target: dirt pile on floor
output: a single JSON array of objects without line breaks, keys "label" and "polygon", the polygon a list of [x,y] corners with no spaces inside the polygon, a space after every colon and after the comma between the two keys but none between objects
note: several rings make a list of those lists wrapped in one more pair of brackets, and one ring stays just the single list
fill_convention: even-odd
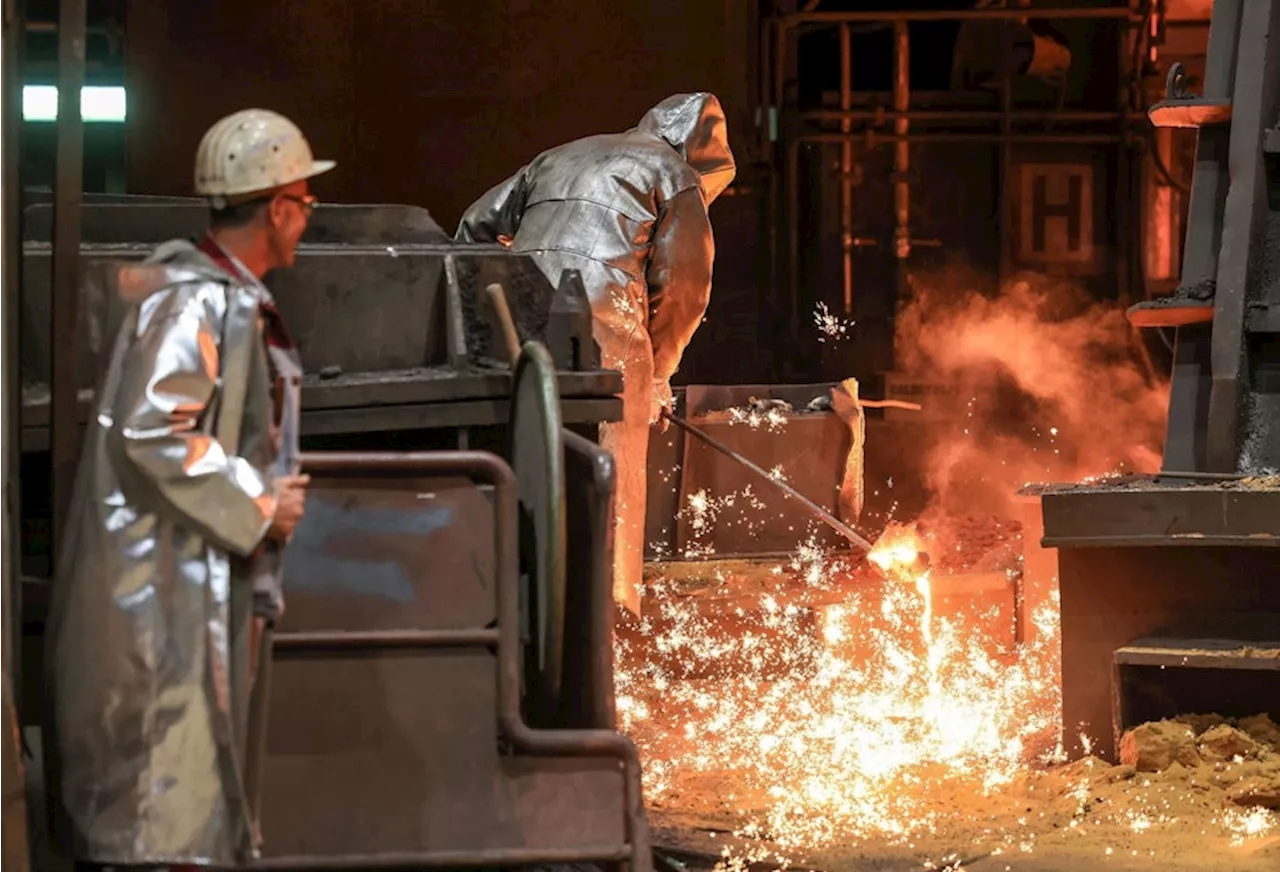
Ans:
[{"label": "dirt pile on floor", "polygon": [[1141,725],[1125,733],[1121,740],[1119,754],[1121,765],[1143,773],[1152,773],[1169,781],[1185,781],[1192,788],[1203,785],[1225,791],[1225,802],[1242,808],[1259,807],[1280,810],[1280,729],[1267,714],[1259,714],[1234,721],[1215,715],[1193,715]]}]

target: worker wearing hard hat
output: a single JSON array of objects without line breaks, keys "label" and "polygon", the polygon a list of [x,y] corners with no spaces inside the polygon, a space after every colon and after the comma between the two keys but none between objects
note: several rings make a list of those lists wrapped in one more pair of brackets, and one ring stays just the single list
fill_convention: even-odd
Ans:
[{"label": "worker wearing hard hat", "polygon": [[304,511],[306,477],[297,476],[300,363],[262,278],[271,269],[289,266],[315,203],[306,180],[335,166],[315,159],[299,128],[279,114],[253,108],[221,119],[205,133],[196,157],[195,189],[210,201],[211,229],[201,240],[165,242],[144,265],[123,271],[119,289],[128,309],[97,393],[56,574],[47,635],[53,742],[59,765],[56,794],[77,861],[98,865],[238,865],[255,854],[255,826],[248,813],[239,766],[243,748],[255,619],[270,620],[280,609],[281,552]]},{"label": "worker wearing hard hat", "polygon": [[643,566],[648,428],[671,402],[670,380],[708,307],[715,246],[706,208],[734,179],[735,168],[720,102],[709,92],[670,96],[649,111],[635,128],[624,133],[590,136],[544,152],[509,179],[491,190],[465,212],[457,232],[459,241],[492,242],[509,239],[513,251],[530,254],[554,285],[565,268],[580,271],[593,311],[593,330],[605,367],[623,372],[624,421],[602,425],[601,442],[614,456],[617,480],[614,591],[616,599],[637,611]]}]

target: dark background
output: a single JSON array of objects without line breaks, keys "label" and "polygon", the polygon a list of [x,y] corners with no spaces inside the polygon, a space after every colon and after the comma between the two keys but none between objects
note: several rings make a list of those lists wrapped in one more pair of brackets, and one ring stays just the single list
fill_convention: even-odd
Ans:
[{"label": "dark background", "polygon": [[[892,147],[859,148],[854,233],[879,242],[855,255],[855,326],[843,343],[819,343],[811,313],[820,302],[836,311],[842,299],[837,193],[838,147],[804,145],[800,159],[798,332],[792,333],[783,207],[775,197],[785,160],[781,142],[770,151],[761,104],[761,20],[775,11],[973,7],[971,0],[647,0],[90,0],[87,84],[125,85],[129,98],[126,124],[86,124],[86,191],[190,195],[193,153],[204,131],[216,118],[251,105],[280,111],[301,125],[318,157],[337,159],[339,167],[314,182],[321,199],[338,202],[396,202],[426,207],[450,233],[465,207],[542,150],[584,135],[631,128],[648,108],[671,93],[709,89],[724,105],[739,171],[737,181],[711,208],[718,252],[711,308],[678,373],[677,383],[804,382],[858,376],[876,396],[881,374],[897,367],[894,328],[903,269],[941,269],[957,257],[994,276],[1008,235],[998,227],[1002,184],[994,145],[912,146],[912,233],[939,241],[936,248],[918,248],[906,265],[893,258]],[[994,91],[955,91],[952,80],[956,22],[911,24],[911,84],[914,108],[996,108]],[[1108,23],[1064,22],[1057,29],[1070,44],[1074,62],[1060,108],[1109,110],[1116,102],[1115,35]],[[839,92],[839,66],[835,32],[809,31],[796,45],[784,74],[787,111],[833,106]],[[852,76],[857,105],[886,105],[892,85],[893,34],[881,26],[855,30]],[[1015,159],[1099,160],[1097,246],[1113,263],[1131,260],[1108,216],[1115,213],[1114,151],[1106,147],[1053,155],[1038,146]],[[56,82],[57,0],[27,0],[28,32],[22,79],[28,84]],[[47,188],[54,172],[54,124],[30,123],[23,133],[23,187]],[[1030,108],[1055,108],[1056,94],[1035,88],[1019,97]],[[1126,293],[1106,276],[1097,292],[1107,298]],[[785,117],[778,125],[782,140],[795,131]],[[1115,0],[1078,0],[1074,5],[1115,5]],[[785,260],[770,267],[770,246]]]}]

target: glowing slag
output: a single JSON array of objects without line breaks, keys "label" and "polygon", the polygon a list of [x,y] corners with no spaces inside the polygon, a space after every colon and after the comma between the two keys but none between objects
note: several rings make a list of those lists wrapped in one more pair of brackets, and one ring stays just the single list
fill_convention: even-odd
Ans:
[{"label": "glowing slag", "polygon": [[[801,593],[824,593],[825,604],[809,609],[766,594],[752,612],[736,608],[737,619],[754,618],[755,626],[723,631],[686,597],[664,596],[663,581],[648,593],[661,615],[640,625],[648,649],[664,656],[638,657],[620,642],[617,696],[620,725],[640,746],[647,799],[661,799],[676,771],[730,772],[742,792],[723,799],[752,811],[750,823],[781,848],[811,849],[859,837],[904,838],[932,826],[937,816],[921,786],[952,778],[986,792],[1009,782],[1029,758],[1058,747],[1060,700],[1056,661],[1058,615],[1055,602],[1034,616],[1036,645],[1003,652],[959,619],[934,617],[930,572],[913,573],[920,541],[913,527],[895,527],[886,532],[870,557],[877,570],[825,555],[810,545],[797,554],[789,574]],[[682,679],[681,671],[713,675],[703,680]]]}]

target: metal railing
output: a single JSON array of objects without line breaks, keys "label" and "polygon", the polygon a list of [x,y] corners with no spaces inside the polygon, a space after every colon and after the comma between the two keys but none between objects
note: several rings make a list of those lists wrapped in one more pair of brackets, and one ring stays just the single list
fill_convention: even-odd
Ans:
[{"label": "metal railing", "polygon": [[[777,287],[779,254],[778,217],[786,227],[788,310],[793,341],[799,339],[799,199],[798,147],[806,142],[840,145],[840,226],[843,304],[846,315],[853,311],[853,252],[874,241],[855,238],[853,207],[854,147],[860,145],[868,149],[893,144],[894,206],[893,254],[901,263],[916,246],[937,246],[937,240],[917,239],[912,235],[910,201],[910,148],[911,144],[990,143],[999,147],[1002,179],[1010,176],[1012,146],[1023,144],[1111,145],[1123,148],[1129,128],[1146,121],[1144,114],[1132,110],[1123,92],[1113,112],[1015,110],[1007,82],[1000,87],[1000,110],[912,110],[911,104],[909,23],[918,22],[1010,22],[1030,20],[1112,20],[1123,25],[1119,51],[1122,71],[1131,64],[1126,50],[1128,29],[1143,19],[1131,5],[1099,7],[1011,8],[882,11],[798,12],[765,20],[761,40],[763,62],[759,65],[762,132],[758,144],[762,154],[774,158],[774,137],[783,140],[782,167],[775,166],[769,185],[769,250],[771,286]],[[786,73],[791,42],[800,31],[838,29],[841,78],[839,111],[823,110],[799,111],[788,105]],[[892,28],[894,36],[893,109],[853,109],[852,70],[852,26],[872,24]],[[1115,125],[1108,133],[1015,131],[1019,121],[1050,125],[1057,122]],[[937,123],[998,123],[999,131],[980,131],[912,133],[911,124],[915,121]],[[1008,197],[1000,197],[1000,234],[1003,239],[1010,224]],[[892,132],[853,129],[853,122],[893,125]],[[824,123],[839,123],[839,132],[811,129]],[[1117,269],[1120,273],[1125,252],[1119,252]],[[785,204],[779,202],[778,187],[785,191]],[[1002,272],[1007,271],[1006,255],[1002,254]],[[1119,184],[1128,186],[1127,175]]]}]

